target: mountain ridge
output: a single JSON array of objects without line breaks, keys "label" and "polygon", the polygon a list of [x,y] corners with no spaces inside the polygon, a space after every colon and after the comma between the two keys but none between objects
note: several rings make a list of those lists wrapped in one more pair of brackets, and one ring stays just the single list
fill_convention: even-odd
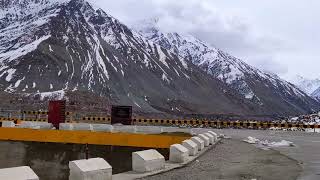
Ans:
[{"label": "mountain ridge", "polygon": [[133,26],[134,28],[148,39],[160,45],[165,48],[170,49],[201,68],[209,74],[219,79],[241,94],[244,98],[252,100],[261,105],[263,104],[260,99],[261,95],[256,95],[257,91],[253,86],[258,83],[262,84],[265,83],[265,89],[269,89],[273,88],[276,91],[280,92],[286,96],[286,94],[290,94],[293,96],[307,97],[306,94],[292,84],[280,78],[276,75],[264,72],[247,64],[243,61],[228,54],[196,38],[189,34],[180,34],[176,32],[169,32],[161,31],[161,27],[157,25],[159,19],[152,19],[149,21],[144,20],[143,23],[138,23]]},{"label": "mountain ridge", "polygon": [[319,78],[313,79],[309,79],[304,77],[300,75],[297,75],[289,81],[293,82],[292,83],[296,85],[302,90],[312,97],[317,98],[319,96],[317,92],[319,92],[320,84],[320,80]]},{"label": "mountain ridge", "polygon": [[[221,77],[208,75],[208,71],[204,71],[205,62],[201,68],[187,59],[173,49],[165,48],[128,27],[115,18],[109,15],[99,8],[94,8],[87,2],[83,0],[17,0],[1,6],[0,26],[0,79],[1,89],[6,92],[26,94],[38,94],[42,97],[51,92],[61,93],[68,90],[75,91],[88,91],[106,97],[110,103],[132,105],[137,110],[157,113],[161,112],[168,113],[209,113],[257,114],[261,115],[272,114],[292,114],[300,112],[312,111],[320,106],[301,93],[293,88],[288,92],[278,79],[274,78],[275,83],[279,83],[279,87],[284,88],[287,94],[279,99],[274,98],[267,101],[257,96],[250,98],[242,95],[226,82],[230,75],[227,68]],[[222,53],[218,56],[229,57],[226,53]],[[252,87],[255,81],[246,84]],[[269,92],[272,94],[276,93],[283,94],[279,91]],[[253,77],[261,77],[254,73]],[[257,85],[256,89],[264,89]],[[233,77],[236,81],[238,76]],[[221,81],[226,77],[226,81]]]}]

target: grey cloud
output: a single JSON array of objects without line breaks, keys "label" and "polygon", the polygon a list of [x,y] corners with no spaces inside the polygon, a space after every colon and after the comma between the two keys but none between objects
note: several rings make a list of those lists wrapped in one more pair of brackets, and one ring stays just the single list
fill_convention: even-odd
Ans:
[{"label": "grey cloud", "polygon": [[[320,2],[312,0],[308,3],[296,0],[292,1],[286,0],[280,2],[276,0],[264,1],[256,1],[244,0],[240,2],[231,3],[226,1],[206,0],[179,0],[175,1],[169,0],[119,0],[115,1],[93,0],[88,0],[100,6],[112,15],[118,18],[126,24],[131,25],[140,20],[155,17],[159,17],[159,24],[162,29],[166,31],[174,31],[192,34],[198,38],[211,44],[216,47],[244,60],[250,64],[262,69],[268,71],[284,76],[289,74],[294,75],[300,62],[296,55],[297,51],[301,51],[300,56],[310,57],[310,55],[302,53],[307,51],[316,52],[315,47],[314,40],[320,39],[320,36],[315,33],[309,34],[320,28],[320,25],[316,23],[310,18],[312,13],[317,12],[316,5]],[[320,59],[319,55],[313,55],[311,59],[304,59],[304,70],[307,73],[299,73],[309,75],[310,73],[305,66],[312,66],[316,58]],[[314,76],[318,76],[317,71],[313,71]],[[300,13],[303,9],[305,13]]]}]

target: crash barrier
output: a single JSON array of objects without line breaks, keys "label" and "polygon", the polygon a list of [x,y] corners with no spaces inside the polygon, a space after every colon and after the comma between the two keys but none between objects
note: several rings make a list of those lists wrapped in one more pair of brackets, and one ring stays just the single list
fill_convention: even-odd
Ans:
[{"label": "crash barrier", "polygon": [[[25,119],[17,118],[0,118],[0,122],[5,121],[9,121],[20,122],[25,121],[40,122],[48,122],[48,119],[44,119],[28,118],[23,118]],[[67,123],[72,121],[70,121],[70,120],[66,120]]]},{"label": "crash barrier", "polygon": [[[180,126],[201,127],[224,128],[251,128],[255,129],[256,128],[265,129],[274,127],[275,128],[290,128],[311,129],[320,128],[320,125],[309,125],[305,124],[287,123],[283,123],[261,122],[244,122],[222,121],[218,121],[196,120],[175,120],[153,119],[133,119],[133,125],[142,125],[173,126]],[[103,123],[110,124],[111,122],[111,117],[82,117],[82,121],[99,123]],[[18,121],[16,120],[25,121],[39,121],[46,122],[48,119],[32,119],[26,118],[28,119],[12,118],[0,118],[0,121]],[[71,120],[66,120],[66,122],[71,122]]]},{"label": "crash barrier", "polygon": [[97,122],[111,123],[111,117],[84,117],[83,116],[82,121]]},{"label": "crash barrier", "polygon": [[[192,150],[195,153],[190,153],[188,149],[198,149],[197,145],[193,142],[191,138],[187,140],[183,141],[183,144],[171,144],[168,148],[170,149],[169,154],[169,161],[165,161],[165,157],[158,152],[159,151],[153,149],[142,151],[132,152],[132,171],[118,174],[112,176],[112,166],[105,160],[101,158],[96,158],[76,160],[69,162],[69,180],[108,180],[129,179],[133,179],[140,178],[151,175],[178,168],[194,160],[202,154],[208,150],[208,148],[200,152]],[[0,179],[39,180],[39,178],[29,166],[24,166],[20,167],[0,169]],[[203,135],[208,135],[209,131]],[[216,133],[212,133],[213,137]],[[212,137],[210,134],[208,138]]]},{"label": "crash barrier", "polygon": [[316,128],[320,128],[320,125],[311,125],[292,123],[284,123],[262,122],[248,122],[244,121],[238,122],[240,121],[219,121],[197,120],[175,120],[153,119],[133,119],[133,124],[138,125],[169,125],[186,126],[190,126],[195,127],[200,126],[204,127],[225,128],[269,128],[273,127],[278,128],[300,128],[304,129],[309,128],[313,129]]},{"label": "crash barrier", "polygon": [[79,130],[75,131],[71,130],[55,130],[41,129],[42,127],[36,129],[24,128],[9,128],[2,127],[0,130],[0,140],[24,141],[39,142],[63,143],[84,144],[104,145],[119,146],[137,147],[156,148],[167,148],[173,144],[180,143],[186,139],[190,138],[190,135],[160,134],[144,134],[122,133],[98,132],[87,130]]},{"label": "crash barrier", "polygon": [[[160,153],[153,149],[142,151],[132,153],[132,171],[122,173],[113,175],[112,178],[113,180],[134,179],[139,179],[157,174],[181,167],[193,161],[204,153],[208,150],[215,144],[218,142],[218,138],[216,135],[216,133],[208,131],[208,133],[200,134],[184,141],[180,144],[172,144],[169,149],[169,160],[165,162],[165,159]],[[213,143],[207,147],[203,149],[199,148],[197,144],[199,138],[201,142],[202,141],[199,136],[203,136],[210,139]]]},{"label": "crash barrier", "polygon": [[[290,128],[311,129],[320,128],[320,125],[311,125],[295,123],[278,123],[268,122],[246,121],[233,121],[199,120],[194,119],[188,120],[179,119],[181,120],[163,119],[156,119],[138,118],[134,118],[132,121],[133,125],[146,125],[151,126],[149,125],[166,126],[178,126],[201,127],[224,128],[251,128],[255,129],[279,128]],[[84,117],[76,118],[76,113],[70,112],[66,112],[66,122],[72,122],[73,120],[78,121],[90,122],[95,123],[100,123],[111,124],[111,116],[99,117],[92,116],[88,117]],[[0,118],[0,122],[3,121],[34,121],[47,122],[47,117],[41,116],[42,115],[46,115],[49,113],[46,111],[23,111],[23,114],[28,115],[41,115],[36,118],[32,117],[16,118]]]},{"label": "crash barrier", "polygon": [[[305,124],[287,123],[283,123],[261,122],[243,122],[221,121],[217,121],[195,120],[177,120],[143,119],[133,119],[133,125],[142,125],[173,126],[185,126],[196,127],[203,126],[201,127],[224,128],[256,128],[265,129],[274,127],[275,128],[292,128],[311,129],[320,128],[320,125],[309,125]],[[99,123],[103,123],[110,124],[112,119],[109,117],[82,117],[82,121]],[[0,118],[0,121],[36,121],[47,122],[47,119],[33,119],[25,118],[27,119],[13,118]],[[66,122],[71,122],[71,120],[66,120]]]},{"label": "crash barrier", "polygon": [[[47,111],[22,111],[22,114],[37,115],[48,115],[49,112]],[[66,112],[65,115],[70,115],[73,113],[71,112]]]}]

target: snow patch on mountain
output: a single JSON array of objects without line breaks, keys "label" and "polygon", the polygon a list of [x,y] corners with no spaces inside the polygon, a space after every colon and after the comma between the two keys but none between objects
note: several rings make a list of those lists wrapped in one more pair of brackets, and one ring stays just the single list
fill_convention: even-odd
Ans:
[{"label": "snow patch on mountain", "polygon": [[311,95],[313,97],[319,101],[320,101],[320,86],[318,89],[314,91]]},{"label": "snow patch on mountain", "polygon": [[200,67],[209,74],[217,78],[239,92],[244,98],[253,100],[262,105],[259,101],[259,98],[251,87],[250,83],[250,79],[254,79],[259,81],[267,86],[271,83],[274,88],[280,89],[285,88],[285,93],[295,96],[305,97],[305,94],[294,86],[275,75],[264,72],[247,64],[241,60],[230,55],[200,40],[189,34],[180,34],[173,32],[166,32],[161,30],[157,23],[159,19],[153,19],[149,20],[145,20],[134,25],[133,28],[149,40],[158,44],[165,48],[178,54],[185,59]]},{"label": "snow patch on mountain", "polygon": [[315,94],[314,93],[318,88],[320,88],[320,79],[316,78],[317,79],[309,79],[299,75],[296,76],[290,80],[293,84],[297,85],[298,87],[309,95]]},{"label": "snow patch on mountain", "polygon": [[[157,74],[158,78],[168,83],[172,80],[171,72],[173,67],[176,74],[183,74],[185,79],[190,77],[184,71],[188,69],[187,63],[183,58],[176,56],[175,52],[166,49],[142,36],[129,28],[113,17],[107,14],[101,9],[94,7],[89,3],[83,0],[14,0],[4,5],[0,10],[0,68],[0,77],[5,76],[8,83],[14,78],[15,69],[9,68],[10,61],[18,61],[30,53],[39,49],[39,45],[44,42],[46,43],[45,48],[48,52],[38,52],[54,54],[59,51],[54,44],[50,44],[50,38],[55,39],[62,39],[67,46],[64,47],[67,53],[68,61],[63,62],[64,67],[59,66],[57,74],[60,78],[63,74],[67,80],[62,89],[75,88],[70,82],[75,77],[75,63],[80,60],[81,72],[80,79],[83,81],[88,81],[88,90],[92,91],[99,81],[100,84],[108,84],[112,72],[108,67],[112,67],[115,72],[125,76],[125,69],[128,64],[125,60],[132,60],[142,68],[141,63],[147,68],[153,71],[162,71]],[[66,23],[64,27],[60,27],[63,33],[59,32],[52,28],[57,21],[56,16],[61,16],[62,23]],[[111,55],[108,48],[106,48],[106,43],[119,52]],[[79,46],[87,45],[80,54],[76,49],[75,44]],[[16,84],[9,84],[10,91],[14,91],[20,86],[13,86]],[[41,77],[43,72],[37,68]],[[174,62],[177,58],[181,63]],[[52,91],[50,84],[46,84]],[[174,67],[169,63],[175,63]],[[22,90],[27,91],[27,87]]]},{"label": "snow patch on mountain", "polygon": [[[7,60],[11,61],[27,54],[35,50],[41,42],[49,38],[50,38],[51,35],[47,35],[42,37],[28,44],[22,45],[18,48],[13,50],[1,53],[0,51],[0,62],[4,62],[2,61]],[[0,35],[1,37],[1,33]]]},{"label": "snow patch on mountain", "polygon": [[68,2],[63,0],[13,0],[3,4],[0,8],[0,63],[7,62],[11,61],[27,54],[35,50],[39,44],[43,41],[47,39],[51,36],[45,25],[49,22],[51,18],[56,17],[60,11],[60,9],[55,7],[62,3]]},{"label": "snow patch on mountain", "polygon": [[65,97],[65,92],[66,94],[65,90],[56,90],[58,91],[45,92],[31,93],[33,94],[27,93],[22,93],[23,96],[28,96],[37,97],[41,100],[50,99],[59,100],[63,100]]}]

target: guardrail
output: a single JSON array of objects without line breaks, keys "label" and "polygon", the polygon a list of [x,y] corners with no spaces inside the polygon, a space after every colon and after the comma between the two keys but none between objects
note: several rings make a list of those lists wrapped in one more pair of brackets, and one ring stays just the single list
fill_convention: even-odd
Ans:
[{"label": "guardrail", "polygon": [[[22,114],[35,115],[48,115],[49,112],[47,111],[22,111]],[[66,112],[65,115],[70,115],[73,113],[71,112]]]},{"label": "guardrail", "polygon": [[320,128],[320,125],[308,125],[304,124],[288,123],[283,123],[261,122],[246,122],[224,121],[219,121],[197,120],[173,120],[153,119],[133,119],[133,123],[137,125],[172,125],[201,126],[205,127],[224,128],[229,128],[233,127],[244,128],[269,128],[273,127],[282,128],[304,128],[302,129],[309,128],[313,129],[316,128]]},{"label": "guardrail", "polygon": [[[180,119],[176,120],[168,119],[159,119],[137,118],[133,118],[133,125],[154,125],[177,126],[203,127],[222,128],[260,128],[265,129],[274,127],[275,128],[296,128],[305,129],[309,128],[311,129],[320,128],[320,125],[310,125],[298,123],[277,123],[269,122],[235,121],[222,121],[200,120],[193,120],[195,119],[190,120]],[[111,116],[101,117],[84,117],[76,118],[74,117],[76,114],[72,112],[66,112],[67,120],[66,122],[75,122],[82,121],[94,123],[104,123],[111,124]],[[47,122],[47,119],[44,116],[36,118],[31,117],[17,118],[9,117],[11,118],[0,118],[0,122],[3,121],[34,121]],[[49,113],[46,111],[23,111],[23,114],[34,115],[46,115]]]},{"label": "guardrail", "polygon": [[82,121],[96,122],[100,122],[103,123],[101,122],[111,123],[111,117],[83,117],[82,119],[81,117]]}]

